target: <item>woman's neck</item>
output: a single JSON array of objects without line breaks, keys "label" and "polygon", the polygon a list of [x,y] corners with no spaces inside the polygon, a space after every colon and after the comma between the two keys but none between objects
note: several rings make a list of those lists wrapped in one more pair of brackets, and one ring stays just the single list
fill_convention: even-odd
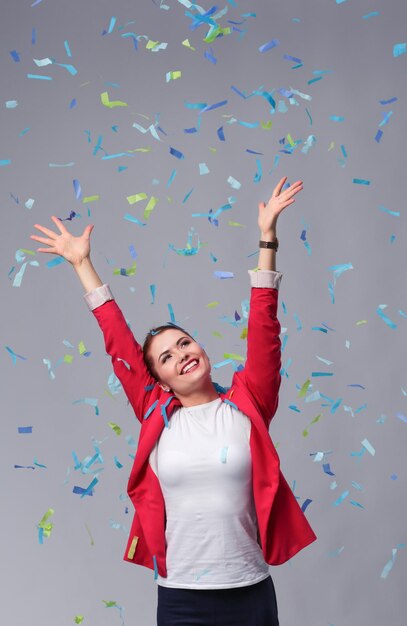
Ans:
[{"label": "woman's neck", "polygon": [[199,389],[186,396],[177,395],[177,397],[180,401],[183,407],[188,407],[203,404],[210,402],[218,398],[219,396],[213,385],[212,381],[210,381],[210,386],[203,389]]}]

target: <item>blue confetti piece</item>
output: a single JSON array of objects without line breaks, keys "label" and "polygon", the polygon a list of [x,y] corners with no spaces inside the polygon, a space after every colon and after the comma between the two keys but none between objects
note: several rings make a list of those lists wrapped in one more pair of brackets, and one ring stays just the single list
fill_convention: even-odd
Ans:
[{"label": "blue confetti piece", "polygon": [[11,51],[10,50],[10,54],[12,58],[15,62],[20,62],[20,57],[19,53],[15,50]]},{"label": "blue confetti piece", "polygon": [[302,512],[306,512],[305,511],[309,505],[312,501],[312,499],[309,499],[309,498],[305,500],[301,507]]},{"label": "blue confetti piece", "polygon": [[378,144],[379,143],[382,137],[383,133],[384,132],[379,129],[378,130],[375,137],[375,140]]},{"label": "blue confetti piece", "polygon": [[137,258],[137,253],[133,244],[129,245],[129,250],[132,258],[135,259]]},{"label": "blue confetti piece", "polygon": [[31,40],[31,44],[34,45],[36,44],[36,29],[34,28],[32,28]]},{"label": "blue confetti piece", "polygon": [[259,52],[263,53],[276,47],[280,44],[280,41],[277,39],[272,39],[272,40],[266,43],[259,47]]},{"label": "blue confetti piece", "polygon": [[216,65],[217,64],[217,60],[215,56],[214,55],[212,47],[209,51],[205,51],[204,53],[204,57],[209,60],[212,64]]},{"label": "blue confetti piece", "polygon": [[397,101],[398,99],[397,97],[393,97],[388,100],[380,100],[379,102],[381,105],[385,105],[393,103]]},{"label": "blue confetti piece", "polygon": [[225,141],[224,130],[223,132],[223,127],[222,125],[219,129],[218,127],[217,133],[218,137],[219,137],[220,141]]},{"label": "blue confetti piece", "polygon": [[74,486],[72,492],[76,494],[80,494],[82,498],[85,495],[93,496],[93,490],[88,490],[79,486]]},{"label": "blue confetti piece", "polygon": [[215,277],[221,279],[227,279],[234,278],[234,274],[233,272],[215,271],[214,274]]},{"label": "blue confetti piece", "polygon": [[331,476],[335,476],[335,475],[332,471],[329,463],[325,463],[327,464],[323,464],[323,471],[327,474]]},{"label": "blue confetti piece", "polygon": [[169,151],[171,152],[169,153],[179,159],[183,159],[185,158],[183,154],[179,151],[174,148],[170,147]]},{"label": "blue confetti piece", "polygon": [[332,121],[338,122],[342,122],[346,119],[345,118],[341,116],[336,116],[334,115],[329,117],[329,119]]},{"label": "blue confetti piece", "polygon": [[18,427],[18,433],[21,434],[32,434],[32,426],[28,426],[24,427]]},{"label": "blue confetti piece", "polygon": [[155,284],[151,284],[150,286],[150,290],[152,297],[151,305],[152,304],[154,304],[155,300],[156,290],[156,286]]},{"label": "blue confetti piece", "polygon": [[73,181],[73,185],[76,199],[81,199],[82,197],[82,193],[81,186],[79,180],[75,179]]},{"label": "blue confetti piece", "polygon": [[242,92],[234,86],[232,84],[231,88],[235,93],[244,99],[248,99],[249,96],[246,96],[245,93]]},{"label": "blue confetti piece", "polygon": [[117,468],[118,466],[118,470],[119,469],[123,468],[123,464],[118,460],[117,456],[114,456],[114,461]]},{"label": "blue confetti piece", "polygon": [[11,164],[11,160],[9,159],[2,159],[4,160],[0,160],[0,167],[5,166]]},{"label": "blue confetti piece", "polygon": [[207,112],[226,105],[228,101],[226,100],[219,102],[212,105],[208,105],[204,107],[201,111],[201,113]]},{"label": "blue confetti piece", "polygon": [[167,428],[169,428],[169,424],[167,415],[166,410],[166,409],[171,401],[175,396],[171,396],[167,399],[166,403],[161,405],[161,414],[164,420],[165,426]]},{"label": "blue confetti piece", "polygon": [[153,411],[157,405],[158,404],[158,400],[156,400],[148,409],[144,415],[143,419],[145,420],[148,419],[148,418]]},{"label": "blue confetti piece", "polygon": [[288,60],[292,61],[296,63],[302,64],[302,60],[298,58],[294,57],[290,55],[284,54],[283,57],[284,60]]}]

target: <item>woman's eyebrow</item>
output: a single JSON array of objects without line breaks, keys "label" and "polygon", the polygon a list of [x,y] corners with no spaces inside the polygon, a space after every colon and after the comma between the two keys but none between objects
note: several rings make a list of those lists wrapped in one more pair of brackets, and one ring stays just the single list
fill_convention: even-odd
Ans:
[{"label": "woman's eyebrow", "polygon": [[[182,336],[184,337],[179,338],[176,343],[175,345],[178,346],[184,339],[188,339],[190,338],[186,336]],[[167,349],[161,353],[158,358],[158,360],[160,360],[162,356],[163,356],[168,353],[169,353],[170,349]]]}]

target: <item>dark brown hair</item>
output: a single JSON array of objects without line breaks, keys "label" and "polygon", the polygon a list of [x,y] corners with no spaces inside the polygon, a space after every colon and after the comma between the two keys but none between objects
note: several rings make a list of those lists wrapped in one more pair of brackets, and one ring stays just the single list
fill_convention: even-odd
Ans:
[{"label": "dark brown hair", "polygon": [[171,323],[161,325],[150,329],[146,336],[142,347],[144,360],[147,367],[152,376],[158,381],[158,377],[155,371],[153,361],[150,352],[151,345],[155,335],[159,334],[161,332],[172,329],[179,330],[194,341],[193,337],[183,328]]}]

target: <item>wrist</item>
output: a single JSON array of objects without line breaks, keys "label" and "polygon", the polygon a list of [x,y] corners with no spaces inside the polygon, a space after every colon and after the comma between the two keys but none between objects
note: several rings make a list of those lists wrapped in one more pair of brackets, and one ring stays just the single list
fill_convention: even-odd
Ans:
[{"label": "wrist", "polygon": [[88,256],[78,261],[72,262],[72,264],[73,268],[77,271],[82,269],[86,267],[92,266],[92,262],[91,261],[90,256]]},{"label": "wrist", "polygon": [[265,231],[260,231],[260,239],[264,241],[272,241],[276,239],[277,238],[277,234],[276,230],[271,230],[264,232]]}]

